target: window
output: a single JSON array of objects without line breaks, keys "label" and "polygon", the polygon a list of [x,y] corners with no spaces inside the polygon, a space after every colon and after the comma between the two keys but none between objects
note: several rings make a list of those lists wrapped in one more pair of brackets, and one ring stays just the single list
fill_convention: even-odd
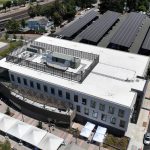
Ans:
[{"label": "window", "polygon": [[40,90],[41,90],[41,87],[39,83],[37,83],[37,89]]},{"label": "window", "polygon": [[23,82],[24,80],[24,85],[27,85],[27,81],[24,77]]},{"label": "window", "polygon": [[51,94],[55,95],[55,89],[53,88],[51,88]]},{"label": "window", "polygon": [[103,104],[99,104],[99,110],[101,111],[105,111],[105,105]]},{"label": "window", "polygon": [[119,117],[124,117],[124,110],[119,109],[118,114]]},{"label": "window", "polygon": [[109,112],[110,114],[114,114],[114,112],[115,108],[110,106],[109,107]]},{"label": "window", "polygon": [[74,95],[74,101],[77,102],[78,102],[78,95]]},{"label": "window", "polygon": [[46,85],[44,85],[44,92],[48,92],[48,89]]},{"label": "window", "polygon": [[66,99],[70,100],[70,93],[66,92]]},{"label": "window", "polygon": [[84,108],[84,114],[89,115],[89,109],[88,108]]},{"label": "window", "polygon": [[116,124],[116,118],[114,117],[112,117],[110,121],[112,125],[113,124]]},{"label": "window", "polygon": [[96,102],[92,100],[91,103],[91,107],[94,108],[96,107]]},{"label": "window", "polygon": [[123,128],[125,127],[125,121],[121,120],[120,119],[120,123],[119,126]]},{"label": "window", "polygon": [[21,83],[20,77],[17,77],[18,84],[19,83]]},{"label": "window", "polygon": [[78,104],[76,107],[76,111],[79,112],[81,112],[80,106]]},{"label": "window", "polygon": [[87,101],[85,98],[82,98],[82,104],[85,105],[86,105]]},{"label": "window", "polygon": [[59,97],[62,97],[62,91],[60,90],[58,90],[58,93]]},{"label": "window", "polygon": [[14,81],[15,81],[14,76],[15,75],[11,74],[11,80]]},{"label": "window", "polygon": [[92,116],[94,117],[92,118],[97,118],[98,116],[98,112],[93,111]]},{"label": "window", "polygon": [[101,120],[104,121],[106,121],[107,117],[107,115],[103,114],[101,116]]},{"label": "window", "polygon": [[30,87],[34,88],[34,86],[33,81],[30,81]]}]

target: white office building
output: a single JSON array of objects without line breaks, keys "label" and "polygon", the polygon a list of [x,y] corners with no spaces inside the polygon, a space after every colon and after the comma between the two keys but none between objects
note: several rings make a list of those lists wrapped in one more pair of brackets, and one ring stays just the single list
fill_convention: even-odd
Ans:
[{"label": "white office building", "polygon": [[76,115],[82,119],[92,121],[95,123],[100,124],[114,130],[126,131],[136,105],[137,99],[139,104],[142,100],[146,86],[146,80],[145,78],[149,63],[149,57],[113,50],[105,48],[88,45],[51,37],[41,36],[41,37],[32,42],[20,50],[15,51],[7,57],[0,60],[0,67],[8,69],[11,82],[21,87],[25,87],[35,91],[55,98],[61,101],[69,104],[69,107],[76,110]]}]

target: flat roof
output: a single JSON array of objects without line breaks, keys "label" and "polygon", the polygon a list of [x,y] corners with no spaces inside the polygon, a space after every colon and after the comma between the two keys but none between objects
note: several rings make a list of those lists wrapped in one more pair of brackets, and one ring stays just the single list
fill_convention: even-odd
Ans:
[{"label": "flat roof", "polygon": [[137,34],[140,27],[141,26],[142,26],[143,21],[146,17],[147,16],[140,13],[131,12],[128,16],[127,18],[116,32],[112,38],[110,42],[111,43],[122,46],[129,48],[133,42]]},{"label": "flat roof", "polygon": [[105,13],[98,19],[88,27],[82,32],[81,33],[79,36],[82,39],[89,41],[95,42],[95,43],[99,41],[104,35],[113,25],[118,19],[121,14],[116,12],[110,11],[108,11]]},{"label": "flat roof", "polygon": [[14,64],[7,62],[5,58],[0,61],[0,65],[1,67],[9,69],[10,71],[43,81],[50,84],[59,86],[68,89],[89,95],[95,98],[100,99],[121,105],[125,107],[131,107],[134,99],[137,93],[131,91],[132,89],[136,89],[140,91],[143,91],[146,81],[142,79],[137,79],[136,76],[144,76],[149,63],[149,57],[118,51],[113,50],[105,48],[98,47],[85,44],[77,43],[61,39],[54,38],[50,37],[42,36],[34,41],[36,41],[44,43],[48,43],[53,45],[60,46],[77,50],[93,53],[99,55],[99,62],[97,65],[81,84],[80,83],[71,81],[66,79],[42,72],[25,67]]}]

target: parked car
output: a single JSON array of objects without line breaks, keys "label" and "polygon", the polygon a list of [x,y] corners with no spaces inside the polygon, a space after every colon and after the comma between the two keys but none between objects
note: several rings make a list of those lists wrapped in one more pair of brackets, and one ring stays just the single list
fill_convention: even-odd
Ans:
[{"label": "parked car", "polygon": [[146,145],[150,145],[150,133],[146,133],[144,136],[143,143]]}]

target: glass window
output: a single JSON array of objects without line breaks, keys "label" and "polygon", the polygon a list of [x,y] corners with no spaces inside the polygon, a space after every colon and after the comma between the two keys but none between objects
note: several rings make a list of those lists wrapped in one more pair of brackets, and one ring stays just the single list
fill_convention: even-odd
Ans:
[{"label": "glass window", "polygon": [[120,120],[120,122],[119,126],[123,128],[125,127],[125,121],[124,120]]},{"label": "glass window", "polygon": [[39,83],[37,83],[37,89],[40,90],[41,90],[41,87]]},{"label": "glass window", "polygon": [[99,110],[101,111],[105,111],[105,105],[103,104],[99,104]]},{"label": "glass window", "polygon": [[79,112],[81,112],[80,106],[78,104],[76,107],[76,111]]},{"label": "glass window", "polygon": [[24,77],[23,82],[24,80],[24,85],[27,85],[27,81]]},{"label": "glass window", "polygon": [[101,116],[101,120],[104,121],[106,121],[107,117],[107,115],[103,114]]},{"label": "glass window", "polygon": [[92,116],[94,117],[92,118],[97,118],[98,116],[98,112],[93,111]]},{"label": "glass window", "polygon": [[89,115],[89,109],[85,107],[84,110],[84,114]]},{"label": "glass window", "polygon": [[94,108],[96,107],[96,102],[92,100],[91,101],[91,107]]},{"label": "glass window", "polygon": [[118,114],[119,117],[124,117],[124,110],[119,109]]},{"label": "glass window", "polygon": [[70,93],[66,92],[66,99],[70,100]]},{"label": "glass window", "polygon": [[21,81],[20,77],[17,77],[18,84],[19,83],[21,83]]},{"label": "glass window", "polygon": [[51,88],[51,94],[55,95],[55,89],[53,88]]},{"label": "glass window", "polygon": [[87,101],[85,98],[82,98],[82,104],[85,105],[86,105]]},{"label": "glass window", "polygon": [[112,117],[110,121],[112,125],[113,124],[116,124],[116,118],[114,117]]},{"label": "glass window", "polygon": [[14,81],[15,81],[14,75],[12,73],[11,75],[11,80]]},{"label": "glass window", "polygon": [[74,101],[77,102],[78,102],[78,95],[74,95]]},{"label": "glass window", "polygon": [[34,88],[34,86],[33,81],[30,81],[30,87]]},{"label": "glass window", "polygon": [[44,92],[48,92],[48,89],[46,85],[44,85]]},{"label": "glass window", "polygon": [[58,90],[58,93],[59,97],[62,97],[62,91],[60,90]]},{"label": "glass window", "polygon": [[111,114],[115,114],[114,113],[115,108],[111,106],[109,106],[109,111],[107,111]]}]

